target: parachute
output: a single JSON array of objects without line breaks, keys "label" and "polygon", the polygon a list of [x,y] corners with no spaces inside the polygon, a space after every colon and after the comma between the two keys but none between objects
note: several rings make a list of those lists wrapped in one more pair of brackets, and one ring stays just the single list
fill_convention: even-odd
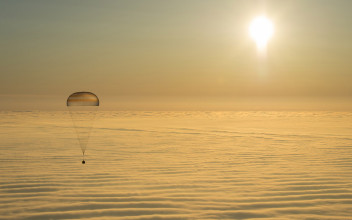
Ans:
[{"label": "parachute", "polygon": [[79,144],[82,151],[83,157],[82,164],[85,164],[84,157],[90,135],[93,125],[94,121],[99,105],[99,101],[98,97],[94,94],[90,92],[77,92],[70,95],[67,100],[67,106],[70,113],[73,124],[75,128]]}]

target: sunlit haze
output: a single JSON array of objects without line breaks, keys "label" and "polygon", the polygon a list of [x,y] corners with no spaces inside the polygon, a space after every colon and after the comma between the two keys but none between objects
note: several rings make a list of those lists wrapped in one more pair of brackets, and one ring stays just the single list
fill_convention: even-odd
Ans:
[{"label": "sunlit haze", "polygon": [[[36,109],[60,109],[67,96],[78,91],[91,91],[101,97],[102,109],[119,110],[218,110],[279,109],[350,110],[352,94],[352,61],[352,28],[351,1],[307,0],[278,0],[256,1],[229,0],[219,1],[214,0],[168,1],[157,0],[141,1],[6,1],[0,1],[0,71],[0,93],[1,109],[17,110]],[[258,57],[258,49],[265,49],[265,59]]]}]

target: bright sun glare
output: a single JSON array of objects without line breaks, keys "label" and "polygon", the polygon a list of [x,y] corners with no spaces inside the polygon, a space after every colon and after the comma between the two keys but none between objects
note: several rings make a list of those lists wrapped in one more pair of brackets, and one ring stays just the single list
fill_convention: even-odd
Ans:
[{"label": "bright sun glare", "polygon": [[261,17],[256,17],[251,23],[249,29],[250,34],[251,38],[255,41],[257,46],[259,50],[264,50],[269,40],[272,36],[274,32],[274,27],[271,21],[267,18],[263,16],[259,16]]}]

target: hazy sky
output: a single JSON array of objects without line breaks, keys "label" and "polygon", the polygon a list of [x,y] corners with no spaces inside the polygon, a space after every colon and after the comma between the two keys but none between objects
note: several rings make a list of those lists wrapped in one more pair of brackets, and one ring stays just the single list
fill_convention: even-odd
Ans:
[{"label": "hazy sky", "polygon": [[[327,97],[352,98],[352,16],[350,12],[352,1],[310,0],[243,1],[207,0],[90,1],[0,0],[0,98],[4,106],[27,106],[40,108],[55,99],[54,105],[62,106],[67,96],[76,91],[90,91],[96,93],[108,105],[115,106],[145,102],[155,106],[162,105],[167,99],[169,107],[181,106],[184,100],[195,100],[199,103],[215,100],[229,104],[230,100],[249,100],[275,97],[279,99],[317,97],[321,99]],[[254,42],[249,38],[248,27],[252,18],[265,13],[275,24],[275,34],[268,44],[267,58],[259,57]],[[35,100],[36,105],[30,105],[31,100]]]}]

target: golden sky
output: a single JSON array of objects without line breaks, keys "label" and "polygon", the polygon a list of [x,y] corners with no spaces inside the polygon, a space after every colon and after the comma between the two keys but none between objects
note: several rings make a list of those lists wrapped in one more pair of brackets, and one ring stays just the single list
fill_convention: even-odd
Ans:
[{"label": "golden sky", "polygon": [[[321,100],[328,99],[349,100],[352,94],[352,42],[352,16],[350,12],[352,1],[308,0],[286,0],[264,1],[237,0],[227,1],[182,0],[172,1],[155,0],[141,1],[48,1],[41,0],[22,1],[0,1],[0,99],[5,107],[28,106],[44,109],[48,102],[63,107],[68,95],[78,91],[90,91],[96,93],[106,105],[127,108],[138,108],[167,105],[171,109],[181,109],[195,103],[215,109],[218,104],[224,106],[236,106],[241,109],[241,103],[250,103],[250,100],[279,99],[295,105],[287,100],[312,99]],[[275,24],[275,32],[267,47],[267,57],[259,57],[255,45],[249,35],[248,28],[252,18],[264,14]],[[31,100],[36,100],[31,106]]]}]

